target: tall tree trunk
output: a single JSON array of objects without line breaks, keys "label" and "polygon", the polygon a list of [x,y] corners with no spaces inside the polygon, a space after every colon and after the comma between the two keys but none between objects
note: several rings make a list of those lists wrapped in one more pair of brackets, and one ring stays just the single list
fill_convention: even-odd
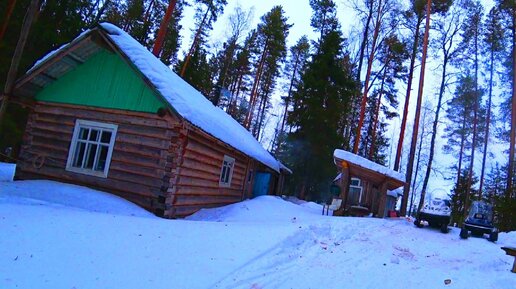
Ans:
[{"label": "tall tree trunk", "polygon": [[264,66],[267,54],[268,46],[268,41],[269,39],[267,37],[265,44],[259,63],[255,76],[252,89],[251,90],[249,106],[249,110],[246,116],[246,118],[244,122],[244,127],[249,128],[251,124],[253,116],[254,111],[254,107],[256,103],[257,94],[260,80],[261,80],[261,76],[263,67]]},{"label": "tall tree trunk", "polygon": [[490,57],[490,70],[489,91],[487,107],[486,125],[485,136],[483,152],[484,152],[482,162],[482,166],[480,179],[479,190],[479,198],[481,201],[482,197],[484,180],[485,168],[487,156],[487,150],[489,139],[490,126],[491,120],[492,93],[493,86],[494,64],[494,52],[495,51],[491,50]]},{"label": "tall tree trunk", "polygon": [[[291,77],[290,82],[289,88],[287,96],[285,100],[285,106],[282,119],[281,124],[279,131],[277,135],[279,136],[283,135],[284,129],[286,123],[286,119],[288,115],[288,108],[289,106],[292,93],[293,86],[295,81],[295,75],[296,75],[299,63],[299,54],[297,54],[295,62],[293,72]],[[281,142],[278,142],[278,145],[276,146],[275,153],[276,153],[280,150]]]},{"label": "tall tree trunk", "polygon": [[459,153],[459,159],[457,176],[456,187],[458,187],[460,182],[460,178],[461,174],[463,157],[465,146],[465,142],[466,136],[464,132],[466,125],[466,118],[464,115],[462,126],[462,130],[461,143]]},{"label": "tall tree trunk", "polygon": [[420,17],[417,22],[417,23],[414,41],[412,49],[412,53],[410,63],[408,79],[406,96],[403,113],[398,144],[396,154],[394,168],[395,171],[399,171],[403,145],[406,126],[408,115],[408,111],[410,98],[412,87],[413,76],[415,67],[415,62],[418,50],[419,40],[419,33],[421,22]]},{"label": "tall tree trunk", "polygon": [[444,55],[442,76],[441,79],[441,83],[436,111],[432,129],[432,133],[429,153],[429,157],[425,175],[422,188],[421,193],[420,201],[418,207],[418,216],[423,207],[424,201],[426,195],[426,191],[428,184],[430,176],[435,149],[435,142],[437,133],[437,129],[442,102],[445,90],[447,71],[446,73],[447,65],[449,60],[448,55],[445,51]]},{"label": "tall tree trunk", "polygon": [[150,12],[154,3],[155,0],[151,0],[144,14],[143,24],[143,28],[144,32],[143,32],[138,40],[140,43],[144,43],[148,36],[148,32],[150,21],[149,23]]},{"label": "tall tree trunk", "polygon": [[111,1],[110,0],[106,0],[102,6],[103,7],[100,7],[96,15],[94,20],[93,21],[92,26],[98,24],[100,20],[100,19],[104,13],[108,6]]},{"label": "tall tree trunk", "polygon": [[363,38],[361,43],[358,62],[357,78],[358,82],[360,79],[364,56],[367,42],[369,33],[369,26],[372,18],[373,12],[373,5],[374,1],[369,1],[369,9],[365,27],[364,29]]},{"label": "tall tree trunk", "polygon": [[413,165],[415,157],[415,152],[417,143],[417,139],[418,133],[423,91],[425,72],[426,60],[428,44],[429,33],[430,23],[431,4],[431,0],[427,0],[425,32],[424,36],[422,57],[421,64],[421,69],[419,81],[419,85],[417,102],[415,114],[409,158],[407,166],[406,179],[401,206],[401,214],[403,217],[406,213],[407,206],[411,180],[412,179]]},{"label": "tall tree trunk", "polygon": [[[414,176],[415,176],[412,185],[412,189],[413,187],[414,189],[416,184],[417,178],[419,172],[421,155],[423,142],[425,133],[425,126],[423,126],[421,132],[419,143],[419,145],[416,162],[416,168]],[[413,189],[411,192],[410,204],[409,209],[409,216],[412,216],[412,210],[414,203],[415,194],[415,190]]]},{"label": "tall tree trunk", "polygon": [[516,4],[513,4],[512,11],[512,45],[513,69],[512,92],[511,120],[510,143],[508,173],[507,181],[506,198],[510,199],[512,195],[512,182],[514,171],[514,165],[516,134]]},{"label": "tall tree trunk", "polygon": [[361,130],[363,125],[368,94],[369,84],[375,52],[376,44],[378,37],[381,24],[382,2],[383,1],[379,0],[377,16],[371,49],[370,54],[368,60],[368,64],[364,86],[363,90],[363,94],[361,102],[361,106],[358,124],[356,129],[356,133],[353,150],[353,153],[357,154],[359,147],[361,135]]},{"label": "tall tree trunk", "polygon": [[14,53],[5,83],[3,92],[0,99],[1,103],[0,108],[0,127],[2,124],[3,119],[8,103],[9,99],[12,93],[14,87],[14,83],[18,72],[19,65],[23,52],[30,30],[32,22],[36,15],[38,11],[39,4],[39,0],[31,0],[30,4],[24,18],[20,34]]},{"label": "tall tree trunk", "polygon": [[7,7],[6,14],[4,18],[2,26],[0,29],[0,42],[1,42],[6,31],[8,26],[9,21],[15,6],[16,2],[16,0],[9,0],[8,6]]},{"label": "tall tree trunk", "polygon": [[180,75],[182,77],[184,77],[187,68],[192,55],[193,55],[197,47],[197,43],[203,28],[205,24],[205,22],[210,11],[210,8],[208,7],[206,12],[198,28],[194,37],[194,39],[187,55],[182,67]]},{"label": "tall tree trunk", "polygon": [[478,34],[475,34],[479,31],[477,29],[475,32],[474,48],[475,46],[475,87],[474,108],[473,131],[471,152],[471,156],[468,175],[467,185],[465,194],[464,207],[465,208],[464,213],[464,220],[467,216],[467,213],[469,206],[470,193],[472,184],[473,174],[474,161],[476,145],[477,133],[478,116],[479,104],[479,99],[478,76]]},{"label": "tall tree trunk", "polygon": [[385,68],[384,71],[382,78],[379,95],[376,104],[375,115],[372,132],[371,143],[369,153],[369,159],[371,159],[372,160],[375,148],[376,134],[379,118],[380,111],[381,101],[383,94],[384,85],[386,76],[387,68]]},{"label": "tall tree trunk", "polygon": [[156,39],[155,43],[154,44],[152,53],[157,57],[159,57],[164,41],[166,33],[168,28],[168,24],[173,13],[176,5],[176,0],[170,0],[165,14],[164,17],[161,22],[160,25]]}]

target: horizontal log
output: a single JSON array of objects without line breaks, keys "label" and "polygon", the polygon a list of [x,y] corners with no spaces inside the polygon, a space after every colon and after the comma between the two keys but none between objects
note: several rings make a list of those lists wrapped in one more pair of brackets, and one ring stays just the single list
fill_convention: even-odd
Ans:
[{"label": "horizontal log", "polygon": [[[154,170],[155,174],[143,173],[139,173],[145,169],[136,165],[131,166],[123,165],[116,162],[111,162],[107,178],[110,178],[126,182],[138,184],[159,188],[164,184],[162,179],[165,174],[164,171]],[[55,155],[48,151],[42,151],[34,147],[33,149],[24,151],[24,155],[27,165],[35,166],[33,162],[35,156],[43,156],[46,158],[35,160],[37,166],[42,161],[42,169],[48,166],[60,169],[65,170],[67,161],[63,157]]]},{"label": "horizontal log", "polygon": [[142,166],[154,168],[160,168],[164,169],[166,160],[159,158],[151,158],[138,155],[120,150],[114,150],[112,156],[112,161],[119,161],[125,163],[129,163]]},{"label": "horizontal log", "polygon": [[211,188],[193,187],[177,187],[178,190],[174,193],[170,195],[175,197],[182,196],[224,196],[238,198],[242,198],[242,190],[232,189],[215,189]]},{"label": "horizontal log", "polygon": [[[198,159],[197,159],[193,156],[189,154],[185,156],[183,161],[182,168],[185,168],[193,170],[201,171],[209,174],[220,175],[222,168],[222,161],[220,164],[216,165],[204,163]],[[243,177],[245,173],[245,170],[235,166],[234,170],[234,175],[238,175],[239,177]]]},{"label": "horizontal log", "polygon": [[222,204],[235,203],[241,201],[241,197],[229,196],[193,196],[190,195],[186,196],[179,196],[175,198],[174,206],[200,206],[218,204]]},{"label": "horizontal log", "polygon": [[[222,159],[219,161],[214,160],[210,158],[207,158],[201,155],[192,153],[187,151],[184,155],[183,158],[184,158],[183,162],[190,161],[190,167],[197,165],[206,166],[206,169],[210,168],[210,172],[213,172],[220,171],[222,167]],[[234,171],[238,172],[238,173],[243,175],[245,170],[245,169],[240,166],[236,165],[234,167]]]},{"label": "horizontal log", "polygon": [[142,145],[154,148],[168,150],[169,146],[170,146],[171,142],[170,140],[166,140],[156,139],[151,137],[134,135],[126,134],[119,134],[117,133],[116,139],[117,143],[118,141],[130,143],[138,145]]},{"label": "horizontal log", "polygon": [[77,118],[91,118],[93,112],[95,115],[95,119],[102,121],[116,121],[127,116],[131,116],[126,122],[128,123],[156,127],[168,128],[173,126],[178,125],[179,121],[175,121],[171,118],[159,118],[157,115],[149,113],[139,113],[128,111],[81,106],[74,105],[43,102],[38,102],[35,108],[35,113],[43,112],[51,114],[70,116],[73,116]]},{"label": "horizontal log", "polygon": [[74,128],[75,127],[64,124],[58,123],[52,123],[45,121],[34,121],[32,125],[32,131],[36,130],[36,129],[52,133],[63,133],[70,136],[67,138],[71,138]]},{"label": "horizontal log", "polygon": [[227,144],[208,134],[200,130],[196,129],[191,131],[188,135],[189,138],[198,142],[205,146],[212,147],[217,150],[222,154],[232,155],[236,158],[241,159],[247,159],[247,156],[243,153]]},{"label": "horizontal log", "polygon": [[[200,144],[193,142],[188,142],[186,149],[185,155],[189,156],[193,158],[201,158],[207,162],[213,165],[217,164],[221,165],[224,158],[224,154],[220,154],[213,150]],[[236,159],[235,157],[235,162],[234,167],[240,169],[245,170],[247,162],[242,159]],[[231,155],[227,155],[231,157]]]},{"label": "horizontal log", "polygon": [[[119,160],[126,162],[125,156],[131,156],[136,160],[131,163],[138,165],[139,164],[146,164],[155,167],[167,153],[163,150],[143,145],[129,143],[125,143],[121,141],[116,141],[114,147],[113,158]],[[54,137],[54,134],[46,134],[39,132],[33,132],[34,139],[27,145],[47,148],[51,150],[59,151],[63,153],[63,157],[67,158],[70,144],[70,140],[57,137]]]},{"label": "horizontal log", "polygon": [[110,166],[108,174],[108,178],[122,181],[130,183],[142,185],[155,188],[160,189],[162,185],[162,179],[158,176],[146,176],[139,174],[137,174],[130,172],[118,170]]},{"label": "horizontal log", "polygon": [[166,175],[166,173],[164,169],[148,167],[141,166],[136,164],[132,164],[124,163],[117,161],[112,161],[110,165],[110,171],[113,170],[130,173],[132,174],[150,177],[153,177],[161,179]]},{"label": "horizontal log", "polygon": [[[109,123],[117,124],[118,128],[117,132],[120,133],[142,136],[166,140],[170,140],[170,139],[179,135],[178,132],[171,129],[149,126],[145,126],[137,124],[128,123],[130,117],[126,117]],[[68,127],[74,127],[77,119],[77,117],[70,116],[54,115],[43,113],[38,113],[36,119],[37,123],[41,122],[49,124],[49,125],[56,124]],[[95,114],[94,114],[89,117],[85,118],[80,118],[84,120],[98,121]]]}]

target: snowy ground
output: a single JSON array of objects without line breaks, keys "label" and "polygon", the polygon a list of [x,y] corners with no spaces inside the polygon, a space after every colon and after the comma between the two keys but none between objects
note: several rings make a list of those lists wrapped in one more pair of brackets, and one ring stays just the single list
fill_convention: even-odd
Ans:
[{"label": "snowy ground", "polygon": [[204,210],[186,220],[168,220],[157,218],[134,205],[114,196],[85,188],[48,181],[0,182],[0,288],[254,288],[483,288],[516,289],[516,274],[510,272],[513,260],[499,248],[505,245],[516,246],[516,232],[500,234],[499,241],[494,244],[478,237],[460,241],[456,227],[447,235],[430,228],[419,229],[405,219],[348,218],[320,216],[320,206],[312,203],[289,202],[276,197],[267,196],[217,209]]}]

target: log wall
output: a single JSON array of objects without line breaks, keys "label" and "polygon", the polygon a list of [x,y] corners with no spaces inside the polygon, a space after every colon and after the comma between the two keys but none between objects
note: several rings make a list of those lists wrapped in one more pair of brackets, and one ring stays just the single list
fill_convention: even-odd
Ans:
[{"label": "log wall", "polygon": [[[180,123],[176,118],[169,114],[163,117],[153,114],[106,109],[42,102],[37,102],[28,120],[18,163],[17,178],[26,179],[51,179],[86,186],[116,194],[160,215],[164,214],[166,196],[169,184],[175,170],[175,163],[173,157],[177,148]],[[107,178],[98,177],[72,172],[65,170],[67,159],[76,119],[88,120],[116,124],[118,128],[111,162]]]},{"label": "log wall", "polygon": [[[45,102],[36,102],[33,110],[29,116],[19,158],[18,167],[16,175],[18,179],[48,179],[81,185],[113,193],[137,204],[161,216],[169,218],[184,217],[204,208],[221,206],[237,202],[251,197],[255,172],[269,170],[252,159],[195,127],[169,114],[163,117],[149,113],[133,112]],[[110,166],[107,179],[68,171],[65,169],[76,119],[116,124],[118,128]],[[219,181],[224,154],[236,160],[230,187],[219,186]],[[273,172],[269,194],[274,194],[277,181],[277,177]],[[252,178],[248,178],[252,169]]]},{"label": "log wall", "polygon": [[[248,157],[196,128],[192,126],[181,129],[179,139],[179,148],[176,155],[177,167],[175,178],[171,178],[166,204],[169,210],[164,214],[173,217],[182,217],[193,213],[202,208],[221,206],[241,201],[247,194],[249,187],[247,180],[250,165],[250,161]],[[224,155],[232,157],[235,161],[231,183],[230,187],[223,187],[219,185],[219,181]]]}]

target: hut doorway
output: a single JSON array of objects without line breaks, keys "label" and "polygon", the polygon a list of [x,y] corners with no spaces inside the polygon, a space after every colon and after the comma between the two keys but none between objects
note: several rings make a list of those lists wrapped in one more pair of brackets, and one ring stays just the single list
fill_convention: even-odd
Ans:
[{"label": "hut doorway", "polygon": [[261,172],[257,172],[255,178],[253,189],[253,197],[259,197],[257,196],[267,195],[269,190],[269,186],[271,178],[271,174],[269,173]]}]

